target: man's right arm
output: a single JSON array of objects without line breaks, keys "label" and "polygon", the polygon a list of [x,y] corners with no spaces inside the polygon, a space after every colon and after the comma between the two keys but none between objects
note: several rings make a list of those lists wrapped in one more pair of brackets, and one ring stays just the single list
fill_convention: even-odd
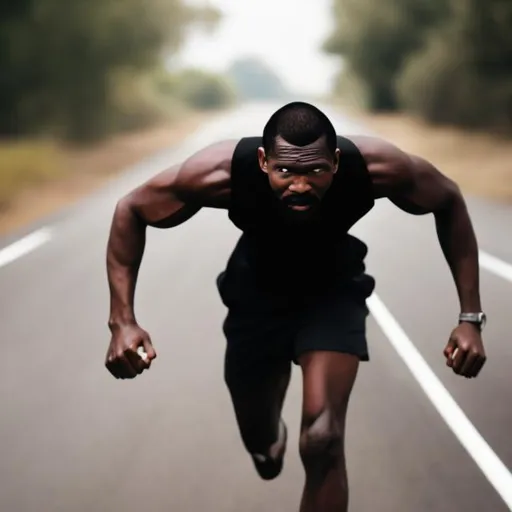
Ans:
[{"label": "man's right arm", "polygon": [[[134,297],[138,273],[144,252],[147,226],[159,228],[168,228],[179,225],[189,219],[203,207],[227,208],[229,203],[231,158],[237,141],[224,141],[208,147],[196,153],[181,164],[173,167],[155,176],[129,193],[117,203],[112,221],[107,248],[107,271],[110,294],[110,312],[108,324],[113,336],[107,357],[107,364],[121,357],[121,352],[129,348],[135,354],[138,345],[150,345],[149,336],[137,326],[134,309]],[[124,339],[116,334],[127,329],[132,326],[131,335],[137,334],[134,329],[139,331],[135,339]],[[144,344],[144,339],[144,335],[148,338]]]}]

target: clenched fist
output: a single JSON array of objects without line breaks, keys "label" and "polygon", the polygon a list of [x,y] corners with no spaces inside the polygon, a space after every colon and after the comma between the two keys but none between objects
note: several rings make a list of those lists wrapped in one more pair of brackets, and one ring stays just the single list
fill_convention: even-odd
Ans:
[{"label": "clenched fist", "polygon": [[149,334],[136,324],[128,324],[112,328],[112,336],[106,356],[105,366],[113,376],[119,379],[131,379],[142,373],[145,369],[149,369],[151,364],[152,360],[156,358],[156,354],[152,345]]},{"label": "clenched fist", "polygon": [[473,325],[463,322],[452,331],[450,338],[444,350],[444,354],[446,358],[446,364],[457,374],[469,378],[476,378],[484,365],[486,361],[486,355],[483,344],[480,331]]}]

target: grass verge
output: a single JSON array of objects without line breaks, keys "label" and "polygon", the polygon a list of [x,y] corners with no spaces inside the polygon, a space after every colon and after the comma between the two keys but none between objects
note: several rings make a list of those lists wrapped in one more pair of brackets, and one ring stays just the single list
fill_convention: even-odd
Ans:
[{"label": "grass verge", "polygon": [[400,114],[375,115],[353,110],[350,115],[373,132],[403,149],[428,159],[444,174],[456,181],[464,192],[476,196],[512,203],[512,139],[506,139],[483,133],[467,132],[457,128],[443,127],[434,127],[408,116]]},{"label": "grass verge", "polygon": [[187,116],[186,121],[116,136],[102,143],[86,149],[69,148],[47,140],[23,140],[12,142],[0,142],[0,235],[4,235],[72,203],[93,192],[114,175],[122,171],[127,167],[160,150],[173,145],[189,135],[204,122],[219,113],[194,113]]}]

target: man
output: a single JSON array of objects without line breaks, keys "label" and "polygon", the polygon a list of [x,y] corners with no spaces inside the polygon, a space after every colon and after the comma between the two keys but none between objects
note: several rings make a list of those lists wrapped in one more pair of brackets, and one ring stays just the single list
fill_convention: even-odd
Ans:
[{"label": "man", "polygon": [[477,244],[465,203],[457,186],[421,157],[409,154],[381,139],[367,136],[339,137],[327,117],[312,105],[294,101],[275,112],[266,125],[262,136],[219,142],[197,152],[181,164],[159,174],[118,201],[109,235],[107,264],[111,298],[109,325],[112,335],[105,366],[117,378],[133,378],[151,365],[156,355],[148,333],[137,325],[133,304],[137,276],[144,250],[146,227],[168,228],[181,224],[204,207],[228,209],[230,219],[243,233],[216,284],[228,312],[223,327],[226,336],[225,377],[243,442],[261,478],[273,479],[281,472],[288,433],[280,415],[290,377],[291,362],[300,365],[303,376],[304,396],[299,447],[306,476],[300,511],[326,512],[347,510],[348,494],[344,452],[344,436],[347,407],[360,362],[369,360],[365,331],[367,313],[366,300],[374,289],[374,279],[365,272],[366,244],[348,234],[348,230],[371,210],[377,198],[387,198],[404,211],[417,215],[434,214],[440,244],[453,274],[462,312],[444,350],[447,364],[456,373],[467,378],[477,377],[486,359],[480,332],[486,316],[481,312]]}]

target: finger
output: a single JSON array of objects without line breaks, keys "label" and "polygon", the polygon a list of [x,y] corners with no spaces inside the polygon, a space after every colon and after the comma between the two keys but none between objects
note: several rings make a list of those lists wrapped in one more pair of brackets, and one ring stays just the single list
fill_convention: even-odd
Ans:
[{"label": "finger", "polygon": [[478,352],[468,352],[468,353],[463,364],[462,365],[461,370],[461,374],[469,378],[471,375],[472,368],[477,360],[479,355]]},{"label": "finger", "polygon": [[109,372],[117,379],[119,379],[119,375],[118,374],[116,365],[114,360],[112,359],[114,358],[108,358],[105,364],[106,367]]},{"label": "finger", "polygon": [[455,373],[460,374],[461,370],[462,367],[464,363],[468,353],[467,350],[457,347],[457,350],[453,353],[452,358],[452,368]]},{"label": "finger", "polygon": [[147,354],[149,361],[151,361],[157,357],[156,353],[152,344],[150,338],[144,338],[143,341],[143,346],[146,354]]},{"label": "finger", "polygon": [[447,359],[446,363],[449,367],[453,368],[454,362],[454,360],[459,351],[459,349],[460,348],[456,347],[452,350],[452,349],[447,350]]},{"label": "finger", "polygon": [[148,361],[144,359],[135,351],[130,349],[125,352],[125,355],[132,367],[136,372],[138,374],[142,373],[143,370],[149,368]]},{"label": "finger", "polygon": [[105,365],[108,371],[117,379],[121,378],[120,375],[120,370],[115,354],[111,353],[110,352],[107,356]]},{"label": "finger", "polygon": [[453,359],[455,351],[457,351],[457,345],[455,341],[451,339],[450,339],[445,348],[443,352],[447,360],[446,362],[447,366],[451,367],[453,364]]},{"label": "finger", "polygon": [[471,370],[471,377],[476,378],[479,373],[484,365],[486,361],[486,357],[485,356],[481,356],[479,357],[478,357],[473,366]]},{"label": "finger", "polygon": [[142,345],[137,348],[137,354],[142,361],[146,364],[146,367],[148,370],[151,365],[151,361],[143,346]]},{"label": "finger", "polygon": [[137,371],[133,368],[130,362],[123,353],[117,359],[119,367],[119,373],[121,378],[133,378],[137,375]]}]

